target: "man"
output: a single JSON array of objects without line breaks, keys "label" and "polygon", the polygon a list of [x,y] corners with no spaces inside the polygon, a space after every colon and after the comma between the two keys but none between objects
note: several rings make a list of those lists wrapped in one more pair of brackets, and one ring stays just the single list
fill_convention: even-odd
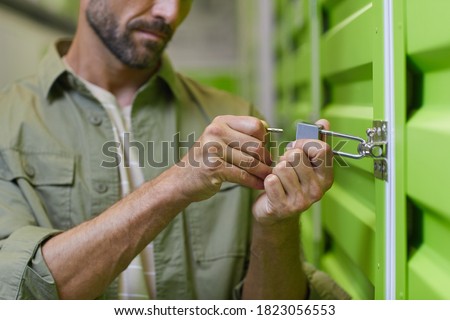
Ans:
[{"label": "man", "polygon": [[[313,276],[308,280],[302,267],[298,222],[299,214],[319,199],[332,184],[331,151],[325,143],[316,140],[314,150],[306,150],[306,141],[296,141],[274,168],[264,144],[266,129],[247,103],[223,93],[203,87],[175,73],[163,52],[174,32],[188,14],[192,0],[81,0],[78,28],[72,43],[61,42],[43,60],[37,76],[12,86],[0,96],[0,287],[0,298],[75,299],[112,298],[207,299],[243,298],[248,299],[305,299],[315,290]],[[173,141],[179,150],[193,133],[197,141],[179,160],[176,150],[160,153],[165,141]],[[163,157],[168,154],[170,166],[142,164],[139,153]],[[120,152],[114,156],[116,166],[112,167],[103,154],[111,154],[108,142],[115,142]],[[331,283],[331,289],[323,289],[322,297],[345,297],[338,287]],[[252,204],[252,190],[264,190]],[[128,132],[132,134],[131,148],[126,148]],[[231,184],[243,186],[234,189]]]}]

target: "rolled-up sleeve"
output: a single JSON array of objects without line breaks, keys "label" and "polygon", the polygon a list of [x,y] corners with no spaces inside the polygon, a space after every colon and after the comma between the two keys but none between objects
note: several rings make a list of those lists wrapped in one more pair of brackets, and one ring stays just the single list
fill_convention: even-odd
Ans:
[{"label": "rolled-up sleeve", "polygon": [[58,231],[31,226],[27,226],[16,231],[9,237],[2,242],[0,252],[0,299],[57,299],[58,297],[55,283],[51,274],[42,256],[40,248],[40,244]]},{"label": "rolled-up sleeve", "polygon": [[13,182],[0,179],[0,299],[57,299],[58,297],[56,286],[50,272],[43,259],[40,247],[45,240],[59,232],[58,230],[49,229],[36,226],[35,218],[22,192]]},{"label": "rolled-up sleeve", "polygon": [[309,290],[308,300],[347,300],[351,299],[350,295],[346,292],[328,275],[322,271],[318,270],[312,265],[308,263],[304,263],[304,269],[308,280]]}]

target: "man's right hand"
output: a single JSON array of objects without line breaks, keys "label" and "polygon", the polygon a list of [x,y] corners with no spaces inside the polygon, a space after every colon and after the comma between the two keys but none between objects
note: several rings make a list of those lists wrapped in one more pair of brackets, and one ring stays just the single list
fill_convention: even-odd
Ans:
[{"label": "man's right hand", "polygon": [[243,116],[227,116],[218,116],[205,130],[199,139],[175,168],[179,175],[180,191],[187,198],[194,202],[208,199],[219,191],[223,182],[231,182],[255,189],[264,189],[264,179],[273,172],[270,166],[272,162],[269,151],[264,146],[264,141],[266,134],[266,128],[261,120],[253,117]]}]

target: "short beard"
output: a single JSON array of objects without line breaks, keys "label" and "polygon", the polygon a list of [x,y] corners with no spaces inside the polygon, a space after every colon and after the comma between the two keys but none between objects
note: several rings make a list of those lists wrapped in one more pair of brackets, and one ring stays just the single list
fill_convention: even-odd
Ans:
[{"label": "short beard", "polygon": [[[127,66],[134,69],[144,69],[155,68],[159,62],[164,51],[173,34],[172,28],[161,19],[157,19],[151,22],[141,20],[131,21],[124,32],[120,33],[119,28],[119,24],[114,15],[110,13],[106,5],[106,1],[97,0],[95,1],[90,1],[86,13],[87,21],[102,42],[117,59]],[[161,43],[153,41],[146,41],[144,45],[145,49],[143,53],[139,53],[137,47],[132,38],[132,30],[138,30],[136,29],[153,30],[165,35],[166,39]]]}]

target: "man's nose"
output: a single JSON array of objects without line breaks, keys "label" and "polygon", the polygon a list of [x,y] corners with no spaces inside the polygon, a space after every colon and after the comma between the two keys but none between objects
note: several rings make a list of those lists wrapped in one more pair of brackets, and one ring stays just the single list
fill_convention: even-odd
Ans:
[{"label": "man's nose", "polygon": [[180,7],[180,0],[156,0],[154,5],[152,9],[152,15],[156,18],[161,18],[175,30],[178,25],[178,23],[180,12],[179,13]]}]

